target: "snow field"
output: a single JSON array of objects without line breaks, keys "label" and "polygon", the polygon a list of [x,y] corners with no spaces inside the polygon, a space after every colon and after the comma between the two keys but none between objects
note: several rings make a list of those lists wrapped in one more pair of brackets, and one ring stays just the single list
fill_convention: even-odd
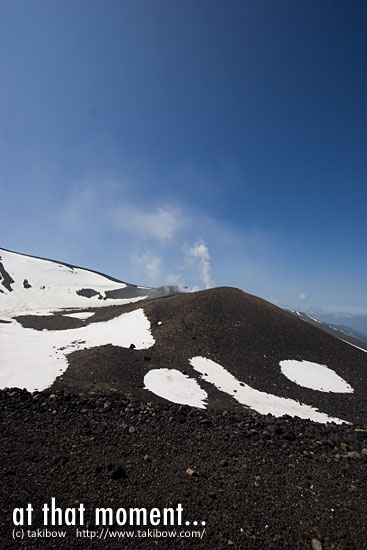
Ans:
[{"label": "snow field", "polygon": [[145,349],[151,347],[155,341],[150,330],[150,324],[144,313],[143,309],[139,309],[124,314],[105,322],[95,323],[80,328],[54,331],[39,331],[23,327],[14,320],[9,324],[0,324],[0,343],[2,366],[0,373],[0,387],[16,387],[25,388],[29,391],[42,390],[50,386],[59,375],[64,372],[68,366],[67,354],[76,350],[85,349],[108,344],[124,347],[129,347],[132,342],[137,349]]}]

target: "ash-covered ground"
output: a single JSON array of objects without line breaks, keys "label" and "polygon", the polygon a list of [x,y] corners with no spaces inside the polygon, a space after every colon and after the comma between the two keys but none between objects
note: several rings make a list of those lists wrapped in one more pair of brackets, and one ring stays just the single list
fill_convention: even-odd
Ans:
[{"label": "ash-covered ground", "polygon": [[[31,394],[18,388],[0,392],[2,442],[0,454],[1,474],[1,548],[10,548],[188,548],[222,549],[230,547],[248,549],[367,549],[366,503],[367,499],[367,432],[364,426],[323,424],[287,417],[262,416],[245,408],[238,410],[208,411],[166,403],[141,402],[124,397],[120,392],[74,393],[64,390]],[[76,527],[63,527],[67,532],[64,539],[34,538],[12,539],[14,509],[32,503],[34,511],[31,530],[44,527],[40,508],[53,497],[60,508],[77,507],[82,502],[86,507],[84,530],[100,532],[102,527],[95,527],[93,512],[96,507],[127,508],[131,507],[162,508],[182,504],[184,521],[191,521],[186,530],[205,531],[201,538],[146,538],[93,540],[76,536]],[[112,525],[110,531],[123,531],[123,527]]]}]

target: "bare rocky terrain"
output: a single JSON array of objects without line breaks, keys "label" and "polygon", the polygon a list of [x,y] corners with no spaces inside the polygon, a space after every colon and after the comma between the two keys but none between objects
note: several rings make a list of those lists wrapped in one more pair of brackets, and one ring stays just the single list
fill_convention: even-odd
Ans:
[{"label": "bare rocky terrain", "polygon": [[[127,398],[118,392],[89,394],[71,393],[67,391],[31,393],[14,389],[0,392],[1,414],[1,532],[2,548],[156,548],[181,548],[306,549],[313,548],[336,549],[366,549],[367,433],[365,427],[325,425],[289,417],[261,416],[244,408],[240,410],[208,411],[164,403],[141,402]],[[43,503],[49,502],[55,496],[57,506],[65,508],[84,503],[86,510],[85,530],[101,529],[93,524],[93,510],[97,507],[162,507],[182,505],[184,520],[206,522],[203,538],[114,540],[94,541],[88,538],[75,538],[75,527],[68,527],[66,539],[56,541],[45,538],[12,540],[12,510],[31,502],[36,510],[40,510]],[[42,527],[42,516],[37,512],[33,519],[33,527]],[[123,530],[116,524],[110,529]]]}]

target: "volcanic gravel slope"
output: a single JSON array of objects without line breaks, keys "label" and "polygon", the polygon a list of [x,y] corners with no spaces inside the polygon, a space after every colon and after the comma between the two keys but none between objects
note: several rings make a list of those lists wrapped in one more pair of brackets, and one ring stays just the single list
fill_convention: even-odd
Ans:
[{"label": "volcanic gravel slope", "polygon": [[[259,390],[282,397],[293,399],[312,406],[331,416],[352,422],[367,424],[367,354],[335,338],[261,299],[232,288],[217,288],[210,290],[149,301],[144,304],[144,310],[151,323],[152,332],[156,342],[154,346],[145,350],[128,349],[109,345],[74,352],[68,356],[70,367],[54,384],[55,389],[69,388],[84,391],[120,391],[138,400],[160,402],[165,402],[144,388],[144,376],[149,370],[163,368],[176,369],[198,380],[201,386],[209,394],[208,407],[214,409],[243,408],[233,397],[220,391],[200,377],[188,361],[195,356],[202,356],[215,361],[224,367],[239,380]],[[327,365],[355,388],[353,393],[330,393],[317,391],[303,387],[291,381],[281,373],[279,362],[290,359],[305,360]],[[101,308],[85,323],[105,320],[142,306],[136,305]],[[28,320],[28,326],[45,328],[44,321],[56,327],[58,321],[36,317]]]}]

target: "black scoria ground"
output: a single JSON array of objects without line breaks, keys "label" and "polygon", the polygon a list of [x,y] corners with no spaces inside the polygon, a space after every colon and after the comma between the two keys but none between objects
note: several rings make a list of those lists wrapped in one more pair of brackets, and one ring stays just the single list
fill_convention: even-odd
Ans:
[{"label": "black scoria ground", "polygon": [[[119,392],[87,394],[74,393],[64,390],[31,394],[19,389],[0,391],[2,444],[0,453],[1,483],[1,549],[76,548],[185,548],[221,549],[228,548],[257,549],[367,549],[366,503],[367,499],[367,430],[359,425],[324,425],[287,417],[261,416],[247,409],[223,411],[203,411],[166,403],[148,403],[129,400]],[[149,540],[145,539],[92,541],[75,537],[75,528],[69,528],[66,540],[28,539],[12,541],[12,510],[31,502],[35,510],[33,527],[42,527],[42,519],[37,510],[54,496],[59,507],[65,508],[85,503],[87,519],[96,507],[169,507],[182,503],[185,520],[206,521],[204,539]],[[93,521],[89,520],[85,527],[93,530]]]}]

